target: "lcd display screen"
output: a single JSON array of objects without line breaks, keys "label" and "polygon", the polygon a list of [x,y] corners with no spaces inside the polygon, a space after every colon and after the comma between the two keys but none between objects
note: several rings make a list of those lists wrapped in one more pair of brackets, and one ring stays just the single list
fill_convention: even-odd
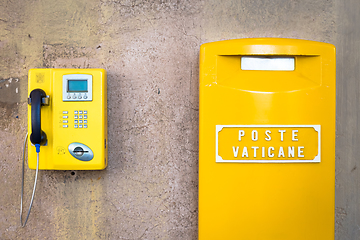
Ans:
[{"label": "lcd display screen", "polygon": [[68,80],[68,92],[87,92],[88,90],[87,86],[88,88],[87,80]]}]

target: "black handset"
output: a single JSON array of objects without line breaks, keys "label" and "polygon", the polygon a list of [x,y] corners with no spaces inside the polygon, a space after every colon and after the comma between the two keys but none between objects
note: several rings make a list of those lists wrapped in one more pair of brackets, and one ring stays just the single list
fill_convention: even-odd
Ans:
[{"label": "black handset", "polygon": [[30,140],[34,145],[37,144],[43,145],[46,144],[47,138],[46,133],[41,130],[41,106],[44,105],[42,100],[46,98],[46,93],[41,89],[33,89],[30,94],[31,114],[32,132],[30,136]]}]

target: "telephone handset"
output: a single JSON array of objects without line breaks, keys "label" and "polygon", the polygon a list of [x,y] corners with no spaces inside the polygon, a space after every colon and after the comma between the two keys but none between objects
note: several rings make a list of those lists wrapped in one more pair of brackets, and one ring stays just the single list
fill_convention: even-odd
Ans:
[{"label": "telephone handset", "polygon": [[31,126],[32,132],[31,130],[30,140],[34,145],[37,144],[43,145],[46,143],[47,139],[46,133],[41,130],[41,106],[44,105],[45,101],[44,99],[49,98],[46,94],[42,89],[36,89],[32,90],[29,96],[29,104],[32,105],[31,108],[31,120],[32,124]]},{"label": "telephone handset", "polygon": [[[21,222],[21,226],[25,226],[29,216],[35,193],[38,170],[100,170],[106,168],[107,164],[107,78],[105,69],[30,69],[29,74],[28,89],[29,93],[28,104],[28,133],[31,135],[28,141],[27,136],[24,143],[20,218]],[[22,214],[24,179],[24,171],[25,153],[26,145],[28,145],[28,165],[30,169],[36,169],[35,181],[31,200],[25,223],[22,223]]]}]

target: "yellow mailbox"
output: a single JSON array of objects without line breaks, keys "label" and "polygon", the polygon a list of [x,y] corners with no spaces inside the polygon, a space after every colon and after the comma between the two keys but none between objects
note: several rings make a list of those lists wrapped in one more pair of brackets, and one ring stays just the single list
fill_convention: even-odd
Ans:
[{"label": "yellow mailbox", "polygon": [[270,240],[325,240],[334,239],[335,138],[335,47],[330,44],[311,41],[291,39],[264,38],[231,40],[202,44],[200,54],[200,101],[199,166],[199,240],[217,239]]}]

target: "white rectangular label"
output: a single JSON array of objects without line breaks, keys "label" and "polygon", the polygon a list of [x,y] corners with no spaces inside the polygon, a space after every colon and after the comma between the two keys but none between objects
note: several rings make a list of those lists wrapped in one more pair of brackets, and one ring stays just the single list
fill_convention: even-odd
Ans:
[{"label": "white rectangular label", "polygon": [[216,125],[216,162],[261,163],[290,163],[321,162],[321,125]]},{"label": "white rectangular label", "polygon": [[295,67],[295,61],[294,57],[266,57],[260,56],[262,57],[256,56],[246,56],[241,57],[241,69],[244,70],[255,70],[276,71],[294,71]]}]

